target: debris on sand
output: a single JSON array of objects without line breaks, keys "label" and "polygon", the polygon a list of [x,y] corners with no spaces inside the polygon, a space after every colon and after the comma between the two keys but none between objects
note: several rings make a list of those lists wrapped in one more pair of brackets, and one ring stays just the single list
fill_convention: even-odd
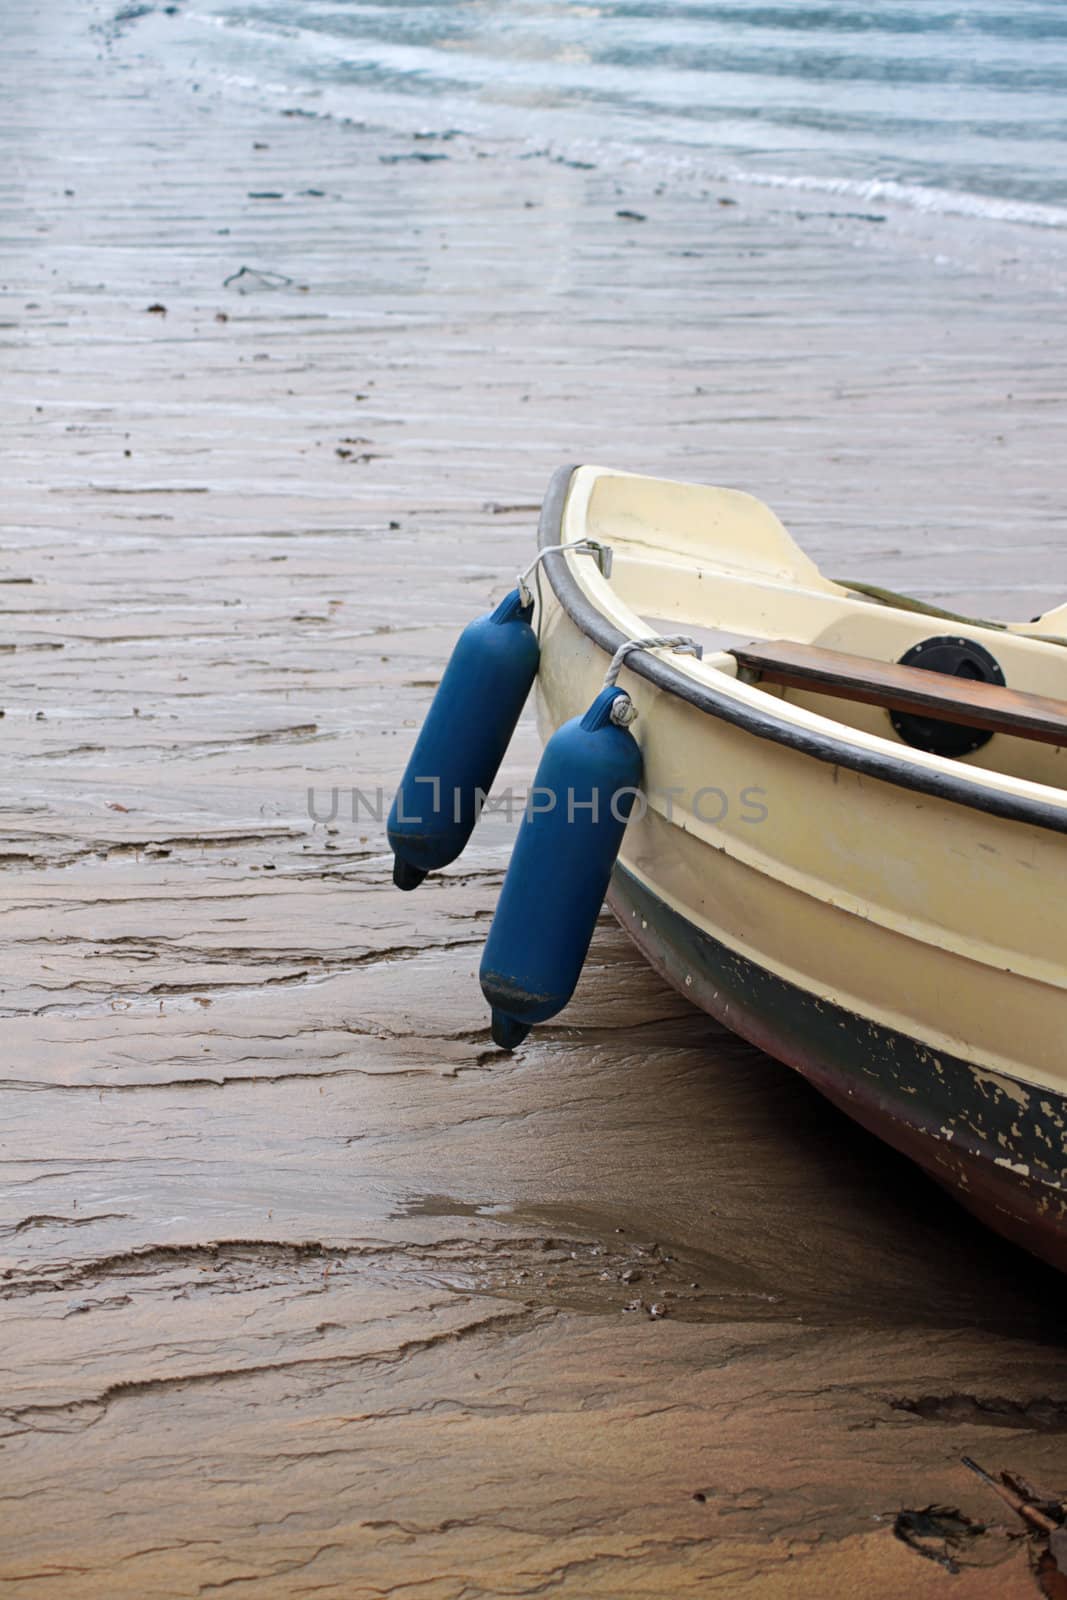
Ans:
[{"label": "debris on sand", "polygon": [[1067,1505],[1034,1489],[1021,1477],[1002,1470],[999,1482],[969,1456],[963,1456],[961,1462],[977,1475],[1033,1528],[1048,1535],[1064,1524]]},{"label": "debris on sand", "polygon": [[920,1509],[904,1509],[897,1514],[893,1529],[895,1536],[919,1554],[936,1563],[952,1574],[958,1574],[961,1569],[957,1557],[968,1544],[986,1531],[985,1525],[974,1522],[957,1508],[940,1505],[929,1505]]},{"label": "debris on sand", "polygon": [[384,164],[397,164],[403,162],[415,162],[428,163],[448,160],[449,156],[443,152],[433,152],[420,150],[403,153],[379,154],[379,161]]},{"label": "debris on sand", "polygon": [[283,288],[292,285],[293,280],[284,274],[243,266],[223,280],[223,287],[234,287],[242,294]]},{"label": "debris on sand", "polygon": [[1067,1496],[1036,1488],[1020,1474],[1002,1470],[996,1479],[969,1456],[962,1456],[961,1462],[972,1471],[1028,1525],[1033,1545],[1032,1565],[1042,1594],[1049,1600],[1067,1600]]}]

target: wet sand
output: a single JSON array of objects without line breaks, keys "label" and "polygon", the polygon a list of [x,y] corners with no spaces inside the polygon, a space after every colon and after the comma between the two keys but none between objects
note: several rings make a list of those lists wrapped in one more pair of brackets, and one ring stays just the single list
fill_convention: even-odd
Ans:
[{"label": "wet sand", "polygon": [[[344,795],[394,783],[458,627],[503,594],[531,550],[536,502],[561,460],[595,460],[750,488],[771,502],[825,568],[998,614],[1029,615],[1067,594],[1062,534],[1063,300],[1022,234],[980,254],[962,224],[936,246],[924,232],[719,186],[705,194],[456,138],[421,138],[246,106],[168,80],[128,31],[92,33],[74,0],[14,3],[1,120],[6,489],[0,569],[3,662],[3,1309],[0,1579],[13,1596],[323,1595],[462,1600],[478,1596],[1030,1597],[1040,1592],[1024,1527],[960,1458],[1067,1491],[1067,1373],[1061,1280],[987,1236],[912,1168],[861,1134],[790,1074],[720,1031],[662,986],[605,917],[575,1004],[509,1059],[493,1051],[475,969],[507,853],[507,829],[488,824],[461,865],[409,897],[392,889],[382,823],[347,813]],[[529,779],[537,741],[524,724],[501,783]],[[929,1526],[909,1514],[940,1506],[971,1520]]]}]

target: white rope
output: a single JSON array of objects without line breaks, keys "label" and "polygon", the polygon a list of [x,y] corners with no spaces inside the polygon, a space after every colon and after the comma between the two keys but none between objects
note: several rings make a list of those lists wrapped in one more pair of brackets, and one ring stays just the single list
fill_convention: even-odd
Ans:
[{"label": "white rope", "polygon": [[678,652],[692,655],[698,660],[702,659],[703,651],[702,646],[689,637],[681,635],[677,636],[650,636],[624,642],[614,654],[604,681],[604,687],[613,687],[617,682],[618,676],[628,657],[633,652],[659,648],[667,648]]},{"label": "white rope", "polygon": [[611,548],[591,539],[583,539],[542,548],[529,565],[518,577],[517,581],[521,602],[525,605],[529,605],[534,598],[526,581],[548,554],[570,550],[593,555],[597,558],[601,572],[607,579],[611,576],[612,553]]}]

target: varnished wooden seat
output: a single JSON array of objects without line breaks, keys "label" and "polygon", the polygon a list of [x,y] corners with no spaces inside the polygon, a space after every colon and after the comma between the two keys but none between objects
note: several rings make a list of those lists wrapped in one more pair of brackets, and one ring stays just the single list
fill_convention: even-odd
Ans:
[{"label": "varnished wooden seat", "polygon": [[927,669],[903,666],[827,649],[784,641],[770,641],[731,649],[744,679],[809,690],[902,712],[1067,747],[1067,702]]}]

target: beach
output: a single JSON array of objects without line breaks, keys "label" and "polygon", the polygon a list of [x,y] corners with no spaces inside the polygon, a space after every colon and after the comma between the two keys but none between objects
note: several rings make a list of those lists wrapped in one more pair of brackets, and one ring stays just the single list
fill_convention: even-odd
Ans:
[{"label": "beach", "polygon": [[[1064,288],[1060,249],[1022,226],[894,214],[839,198],[678,179],[429,126],[412,133],[179,82],[160,65],[157,12],[142,37],[95,5],[14,0],[6,15],[0,204],[5,482],[0,581],[3,721],[3,1313],[0,1581],[13,1596],[323,1595],[462,1600],[490,1596],[1004,1597],[1045,1594],[1024,1524],[960,1458],[1066,1493],[1067,1375],[1060,1278],[987,1234],[913,1167],[863,1135],[793,1075],[716,1027],[654,977],[605,912],[575,1002],[511,1057],[494,1050],[476,972],[512,834],[488,818],[460,863],[406,896],[393,888],[383,815],[459,628],[503,597],[532,556],[538,504],[555,467],[580,460],[749,489],[770,504],[821,568],[987,616],[1030,617],[1067,596],[1063,516]],[[527,717],[499,778],[520,792],[533,776],[539,742]]]}]

